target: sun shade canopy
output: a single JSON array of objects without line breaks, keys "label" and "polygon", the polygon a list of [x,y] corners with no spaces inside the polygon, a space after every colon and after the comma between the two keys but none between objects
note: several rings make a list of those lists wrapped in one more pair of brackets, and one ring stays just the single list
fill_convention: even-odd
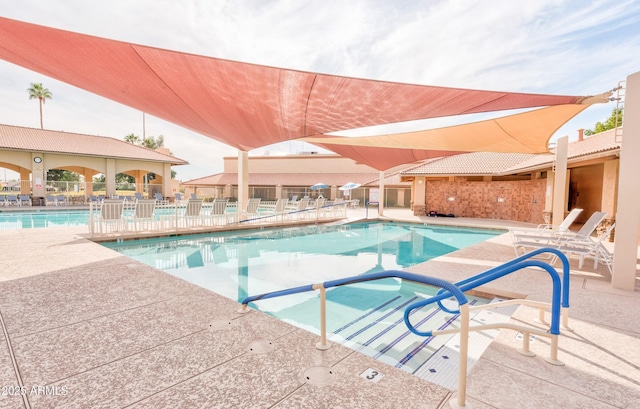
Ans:
[{"label": "sun shade canopy", "polygon": [[488,120],[448,127],[413,132],[363,137],[354,137],[328,136],[305,138],[303,140],[368,165],[379,170],[385,170],[401,164],[466,152],[541,153],[548,153],[548,140],[563,124],[585,109],[588,105],[559,105]]},{"label": "sun shade canopy", "polygon": [[[0,17],[0,58],[163,119],[239,149],[248,150],[283,141],[362,127],[437,117],[511,109],[582,103],[583,97],[485,91],[396,83],[344,77],[263,66],[172,51],[101,38],[27,23]],[[471,150],[466,146],[455,149]]]}]

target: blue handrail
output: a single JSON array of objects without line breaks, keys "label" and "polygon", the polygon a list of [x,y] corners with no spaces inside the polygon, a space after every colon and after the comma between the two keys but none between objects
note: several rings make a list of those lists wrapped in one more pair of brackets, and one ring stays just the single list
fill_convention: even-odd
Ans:
[{"label": "blue handrail", "polygon": [[[329,288],[386,278],[399,278],[420,283],[439,287],[448,291],[430,298],[431,302],[436,302],[437,300],[449,298],[453,295],[457,300],[460,305],[468,304],[468,300],[461,290],[455,285],[447,281],[432,277],[396,270],[389,270],[370,274],[363,276],[355,276],[341,279],[326,281],[321,285],[325,288]],[[245,305],[251,302],[271,298],[305,292],[314,290],[314,285],[306,285],[293,288],[246,297],[241,303]]]},{"label": "blue handrail", "polygon": [[[461,285],[458,289],[464,292],[504,276],[521,269],[531,267],[538,267],[547,271],[551,277],[553,286],[552,295],[552,310],[551,312],[552,320],[550,328],[550,333],[556,335],[560,335],[560,310],[561,292],[562,288],[559,276],[556,270],[548,264],[537,260],[524,260],[517,263],[507,263],[506,268],[496,268],[489,270],[489,274],[486,272],[482,273],[475,277],[481,276],[474,280],[467,280],[467,284]],[[437,295],[433,297],[413,303],[406,308],[404,314],[404,319],[405,323],[411,332],[423,336],[433,336],[433,331],[422,332],[416,329],[410,322],[409,318],[412,311],[432,303],[437,302],[440,306],[440,301],[451,296],[444,291],[439,291]],[[455,314],[459,314],[459,311],[450,311],[445,309],[441,306],[444,311]]]},{"label": "blue handrail", "polygon": [[[463,292],[468,291],[492,280],[485,281],[485,277],[492,277],[495,273],[509,268],[523,261],[531,258],[543,253],[552,253],[561,260],[563,268],[562,291],[561,305],[565,308],[569,308],[570,272],[570,266],[569,261],[565,254],[558,250],[553,248],[539,248],[509,261],[501,265],[488,270],[455,283]],[[453,314],[458,314],[459,310],[451,310],[447,308],[438,300],[438,306],[444,311]],[[509,270],[510,273],[516,270]],[[504,275],[500,275],[498,278]]]}]

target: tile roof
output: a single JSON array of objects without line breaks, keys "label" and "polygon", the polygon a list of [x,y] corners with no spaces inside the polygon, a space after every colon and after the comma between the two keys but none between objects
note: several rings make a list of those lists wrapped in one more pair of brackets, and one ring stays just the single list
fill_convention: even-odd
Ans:
[{"label": "tile roof", "polygon": [[471,152],[432,160],[402,172],[405,175],[425,174],[436,175],[485,175],[499,172],[506,168],[514,166],[535,156],[531,154],[505,153],[481,152]]},{"label": "tile roof", "polygon": [[169,163],[173,165],[187,165],[187,161],[143,147],[131,144],[115,138],[39,129],[0,124],[0,149],[6,149],[28,151],[56,153],[91,156],[144,160]]}]

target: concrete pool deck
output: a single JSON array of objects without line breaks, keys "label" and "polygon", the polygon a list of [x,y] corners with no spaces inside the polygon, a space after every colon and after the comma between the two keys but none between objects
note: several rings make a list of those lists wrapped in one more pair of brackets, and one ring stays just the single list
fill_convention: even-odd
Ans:
[{"label": "concrete pool deck", "polygon": [[[3,329],[0,357],[0,408],[348,408],[449,408],[447,401],[457,394],[336,344],[324,352],[314,348],[319,337],[255,311],[244,315],[237,313],[237,303],[121,255],[88,240],[87,227],[0,231],[0,293],[0,311]],[[640,401],[640,292],[612,290],[606,266],[593,271],[593,263],[586,261],[584,271],[572,270],[570,325],[574,331],[561,335],[559,358],[565,366],[551,366],[542,359],[549,351],[547,339],[535,339],[530,348],[539,355],[530,359],[517,353],[520,344],[514,331],[503,329],[471,370],[468,379],[468,401],[475,408],[628,408]],[[508,234],[407,269],[455,281],[515,257]],[[538,270],[525,270],[491,283],[486,292],[526,294],[530,299],[549,301],[550,281]],[[430,223],[480,224],[486,227],[506,226],[504,221],[450,220],[425,220]],[[511,320],[531,322],[537,317],[537,310],[521,306]],[[405,210],[386,209],[387,217],[423,222]],[[360,375],[370,367],[385,375],[375,383]],[[350,218],[364,217],[364,210],[350,211]]]}]

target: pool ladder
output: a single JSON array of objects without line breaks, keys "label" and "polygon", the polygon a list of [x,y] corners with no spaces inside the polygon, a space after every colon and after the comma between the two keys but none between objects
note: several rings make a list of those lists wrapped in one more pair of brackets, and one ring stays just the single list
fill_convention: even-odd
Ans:
[{"label": "pool ladder", "polygon": [[[418,335],[426,337],[456,333],[460,333],[460,348],[457,399],[448,401],[453,409],[468,409],[472,406],[466,402],[466,382],[469,332],[503,328],[511,329],[522,332],[523,346],[518,352],[526,356],[536,356],[529,348],[530,334],[550,338],[550,354],[546,361],[554,365],[564,365],[558,358],[558,341],[561,326],[568,330],[569,289],[570,271],[568,258],[561,252],[552,248],[540,248],[501,265],[455,283],[432,277],[396,270],[390,270],[359,276],[355,276],[251,296],[242,300],[241,312],[248,312],[248,304],[261,300],[317,290],[320,294],[320,332],[321,340],[315,345],[319,350],[330,349],[326,333],[326,289],[335,287],[387,278],[397,278],[440,288],[437,294],[429,298],[409,304],[404,313],[404,321],[409,330]],[[552,280],[552,298],[550,303],[519,299],[508,300],[479,306],[470,307],[465,292],[525,268],[537,267],[547,272]],[[506,323],[470,326],[470,311],[499,307],[512,304],[528,305],[539,308],[538,322],[546,324],[544,311],[551,309],[551,319],[548,332],[533,327]],[[410,316],[413,311],[434,303],[445,312],[459,315],[461,328],[420,332],[410,321]],[[558,256],[562,263],[562,276],[549,264],[532,258],[547,253]],[[459,307],[455,310],[443,306],[442,300],[455,298]]]}]

